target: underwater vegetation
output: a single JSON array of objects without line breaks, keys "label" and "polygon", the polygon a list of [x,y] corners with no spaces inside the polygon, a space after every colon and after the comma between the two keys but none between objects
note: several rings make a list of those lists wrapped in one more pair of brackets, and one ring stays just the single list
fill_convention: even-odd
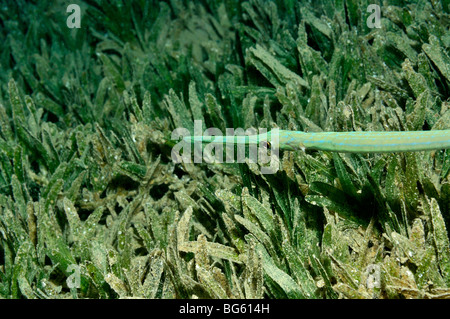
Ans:
[{"label": "underwater vegetation", "polygon": [[[258,163],[173,163],[171,132],[178,127],[193,130],[195,119],[204,122],[204,128],[276,128],[311,132],[342,131],[415,131],[450,128],[450,0],[411,1],[325,0],[309,1],[215,1],[73,0],[81,9],[81,28],[68,28],[67,1],[3,1],[0,10],[0,298],[8,298],[342,298],[450,298],[450,150],[373,154],[334,153],[325,151],[280,151],[279,170],[273,174],[262,174]],[[368,26],[368,5],[377,4],[381,10],[380,28]]]}]

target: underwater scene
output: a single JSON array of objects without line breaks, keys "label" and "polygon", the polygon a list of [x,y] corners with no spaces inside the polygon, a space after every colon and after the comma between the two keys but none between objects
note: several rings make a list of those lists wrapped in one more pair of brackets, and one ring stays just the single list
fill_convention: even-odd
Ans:
[{"label": "underwater scene", "polygon": [[241,1],[123,0],[47,1],[1,0],[0,5],[0,299],[262,299],[435,299],[450,297],[450,0],[255,0]]}]

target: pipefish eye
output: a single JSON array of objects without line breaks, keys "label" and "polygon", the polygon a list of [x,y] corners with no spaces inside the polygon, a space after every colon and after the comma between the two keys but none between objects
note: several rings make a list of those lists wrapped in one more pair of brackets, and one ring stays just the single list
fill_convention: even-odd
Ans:
[{"label": "pipefish eye", "polygon": [[271,150],[272,146],[271,148],[271,143],[268,141],[264,141],[262,142],[264,146],[264,147],[268,149],[269,150]]}]

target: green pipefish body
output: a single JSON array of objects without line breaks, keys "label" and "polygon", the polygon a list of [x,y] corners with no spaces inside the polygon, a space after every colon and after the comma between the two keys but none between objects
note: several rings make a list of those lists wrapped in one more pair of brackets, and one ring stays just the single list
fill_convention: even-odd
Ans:
[{"label": "green pipefish body", "polygon": [[373,131],[339,132],[303,133],[305,132],[279,130],[279,141],[280,149],[294,150],[299,149],[306,148],[329,151],[360,153],[404,152],[411,151],[423,151],[450,148],[450,130],[418,131],[389,131],[377,132]]},{"label": "green pipefish body", "polygon": [[280,130],[274,129],[268,133],[246,136],[191,136],[185,137],[185,141],[194,142],[234,145],[232,144],[241,145],[259,144],[265,142],[272,147],[287,150],[311,149],[327,151],[359,153],[381,153],[419,151],[435,150],[442,149],[450,149],[450,130],[412,131],[381,131],[335,132],[307,133],[299,131]]}]

